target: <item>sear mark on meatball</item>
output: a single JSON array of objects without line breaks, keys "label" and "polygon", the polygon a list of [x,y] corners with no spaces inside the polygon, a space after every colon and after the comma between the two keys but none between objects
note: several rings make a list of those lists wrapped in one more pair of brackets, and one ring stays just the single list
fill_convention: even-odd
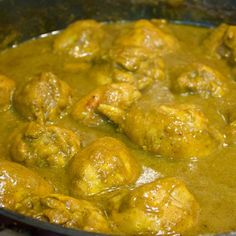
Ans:
[{"label": "sear mark on meatball", "polygon": [[120,141],[116,139],[109,137],[105,137],[96,140],[91,144],[81,151],[78,155],[74,157],[70,165],[71,189],[71,193],[75,196],[79,196],[86,197],[101,193],[118,187],[124,185],[128,185],[134,183],[138,179],[140,172],[140,168],[133,157],[130,153],[125,145]]},{"label": "sear mark on meatball", "polygon": [[66,82],[58,79],[53,73],[49,72],[45,72],[40,75],[35,77],[25,84],[22,88],[17,90],[14,99],[14,104],[16,109],[22,116],[31,121],[36,120],[39,122],[51,122],[58,118],[60,118],[67,114],[68,109],[72,103],[72,93],[71,89]]},{"label": "sear mark on meatball", "polygon": [[21,130],[17,130],[13,135],[13,141],[10,147],[10,152],[12,160],[17,162],[22,163],[27,166],[48,167],[62,168],[66,166],[73,156],[77,154],[80,148],[80,141],[76,134],[70,130],[62,128],[55,126],[46,126],[42,125],[32,122],[24,126]]}]

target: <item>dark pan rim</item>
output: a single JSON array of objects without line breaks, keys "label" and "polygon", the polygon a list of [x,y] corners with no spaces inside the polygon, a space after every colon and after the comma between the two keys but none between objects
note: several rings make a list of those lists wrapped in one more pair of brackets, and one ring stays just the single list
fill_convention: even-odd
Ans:
[{"label": "dark pan rim", "polygon": [[63,227],[59,225],[46,222],[23,215],[9,210],[4,208],[0,208],[0,216],[2,216],[6,218],[7,219],[15,221],[14,224],[22,224],[25,226],[26,230],[27,231],[28,226],[32,227],[32,230],[36,229],[37,230],[43,230],[48,231],[52,233],[56,233],[61,235],[78,236],[107,236],[106,234],[89,232],[68,228]]},{"label": "dark pan rim", "polygon": [[[96,233],[73,229],[63,227],[59,225],[46,222],[40,220],[25,216],[21,214],[8,210],[4,208],[0,208],[0,216],[2,216],[6,218],[7,219],[15,221],[14,223],[18,224],[17,223],[25,225],[25,227],[32,227],[32,230],[36,229],[39,230],[43,230],[51,233],[55,233],[60,235],[77,236],[108,236],[108,234]],[[211,233],[203,235],[201,233],[201,236],[236,236],[236,231],[232,231],[234,232],[230,232],[215,234]]]}]

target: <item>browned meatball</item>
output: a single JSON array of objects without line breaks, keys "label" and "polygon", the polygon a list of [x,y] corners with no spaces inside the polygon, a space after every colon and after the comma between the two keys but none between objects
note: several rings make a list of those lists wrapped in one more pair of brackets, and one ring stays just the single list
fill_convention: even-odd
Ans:
[{"label": "browned meatball", "polygon": [[112,219],[116,224],[119,230],[124,233],[134,235],[180,235],[195,226],[197,222],[199,210],[198,204],[193,196],[179,179],[172,178],[166,178],[157,180],[139,187],[124,195],[120,203],[112,210]]},{"label": "browned meatball", "polygon": [[67,109],[71,106],[72,102],[72,95],[71,90],[67,83],[58,79],[53,73],[49,72],[45,72],[40,75],[35,77],[25,84],[25,86],[18,90],[15,95],[14,100],[14,104],[17,111],[28,120],[36,120],[42,122],[48,121],[50,122],[56,119],[61,117],[67,113]]},{"label": "browned meatball", "polygon": [[173,81],[173,85],[175,92],[180,93],[185,95],[188,94],[198,94],[202,97],[204,98],[213,97],[220,97],[224,96],[227,91],[227,87],[226,85],[224,76],[216,70],[213,69],[207,66],[200,64],[196,64],[191,66],[188,70],[180,75],[177,79]]},{"label": "browned meatball", "polygon": [[30,170],[19,164],[7,161],[1,161],[0,164],[0,206],[5,207],[10,209],[14,209],[17,203],[29,197],[33,194],[34,195],[43,196],[52,192],[53,192],[53,188],[42,178],[34,172]]},{"label": "browned meatball", "polygon": [[108,222],[103,212],[94,204],[90,202],[85,200],[77,199],[67,196],[59,194],[50,194],[44,197],[37,197],[29,199],[26,199],[17,205],[15,210],[20,213],[35,218],[52,223],[61,225],[65,227],[73,228],[88,231],[104,233],[108,233],[110,231],[109,227]]},{"label": "browned meatball", "polygon": [[79,121],[87,125],[91,126],[95,126],[100,124],[104,122],[103,117],[97,111],[97,107],[101,104],[106,104],[111,105],[119,109],[125,109],[129,107],[129,106],[140,98],[141,94],[135,86],[125,83],[112,83],[114,84],[109,84],[105,86],[100,87],[91,92],[76,103],[72,112],[72,115],[74,119]]},{"label": "browned meatball", "polygon": [[46,126],[31,122],[21,129],[22,130],[16,132],[13,137],[13,141],[10,150],[11,156],[14,161],[18,162],[23,163],[28,166],[34,166],[43,167],[45,166],[61,168],[65,167],[72,157],[76,155],[80,148],[80,141],[78,137],[72,131],[58,127],[54,126]]},{"label": "browned meatball", "polygon": [[95,59],[100,56],[101,50],[101,46],[104,40],[105,33],[102,28],[102,24],[97,22],[93,20],[80,20],[70,25],[58,35],[54,43],[54,48],[56,52],[62,52],[74,57],[88,61]]},{"label": "browned meatball", "polygon": [[113,138],[109,137],[105,137],[97,140],[88,146],[72,160],[70,167],[71,185],[71,193],[75,196],[89,196],[103,192],[113,188],[134,183],[137,179],[139,175],[139,166],[134,159],[130,153],[125,145],[121,142]]},{"label": "browned meatball", "polygon": [[15,89],[15,82],[7,77],[3,75],[0,75],[0,111],[4,111],[8,110],[11,106],[12,99],[13,93]]}]

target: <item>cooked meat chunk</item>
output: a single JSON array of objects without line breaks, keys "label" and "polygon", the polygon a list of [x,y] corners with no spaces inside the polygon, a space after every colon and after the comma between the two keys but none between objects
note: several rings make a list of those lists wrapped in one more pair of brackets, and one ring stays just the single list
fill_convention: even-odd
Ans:
[{"label": "cooked meat chunk", "polygon": [[236,61],[236,26],[229,25],[225,24],[221,24],[220,26],[214,29],[213,30],[208,36],[205,40],[204,44],[207,49],[210,50],[210,53],[217,56],[217,57],[225,59],[229,62],[234,64]]},{"label": "cooked meat chunk", "polygon": [[178,48],[178,43],[176,39],[172,36],[164,32],[156,26],[147,20],[141,20],[132,24],[131,28],[125,33],[119,37],[118,37],[110,51],[110,59],[112,63],[113,69],[112,75],[113,81],[123,82],[127,82],[136,85],[139,89],[143,89],[152,84],[156,80],[160,80],[165,78],[164,64],[160,56],[167,53],[174,51]]},{"label": "cooked meat chunk", "polygon": [[164,32],[148,20],[139,20],[132,24],[132,25],[131,29],[124,34],[119,37],[116,41],[116,44],[121,46],[124,47],[132,47],[132,46],[144,48],[162,55],[163,54],[174,51],[178,48],[178,41],[171,35]]},{"label": "cooked meat chunk", "polygon": [[50,122],[66,114],[67,108],[71,106],[72,100],[72,96],[70,87],[65,82],[58,79],[54,74],[49,72],[45,72],[29,81],[25,86],[18,90],[14,98],[14,103],[15,107],[19,113],[29,120],[36,120],[42,122],[48,121]]},{"label": "cooked meat chunk", "polygon": [[88,231],[105,233],[110,232],[108,222],[103,212],[96,206],[90,202],[85,200],[76,199],[71,197],[59,194],[50,194],[43,197],[37,197],[29,199],[26,199],[18,204],[17,205],[15,210],[20,213],[35,218],[52,223],[61,225],[65,227],[73,228]]},{"label": "cooked meat chunk", "polygon": [[75,196],[84,196],[82,197],[90,196],[112,189],[119,186],[131,184],[135,182],[139,175],[139,166],[134,159],[130,153],[125,145],[121,142],[113,138],[109,137],[106,137],[95,140],[93,143],[89,145],[76,156],[73,159],[70,166],[71,186],[71,193]]},{"label": "cooked meat chunk", "polygon": [[75,156],[80,148],[80,141],[76,134],[69,130],[55,126],[45,126],[32,122],[24,126],[22,130],[17,130],[12,139],[13,141],[11,145],[10,150],[11,156],[14,161],[22,163],[28,166],[34,166],[43,167],[47,166],[51,167],[62,168],[66,166],[73,156]]},{"label": "cooked meat chunk", "polygon": [[150,183],[146,184],[135,189],[123,197],[119,206],[113,210],[112,215],[113,220],[121,231],[133,235],[178,235],[188,230],[196,225],[199,211],[199,207],[194,197],[180,180],[173,178],[168,178],[164,179],[160,179]]},{"label": "cooked meat chunk", "polygon": [[158,105],[151,107],[142,107],[137,104],[131,107],[131,109],[126,112],[121,110],[116,110],[111,106],[101,104],[99,107],[99,111],[116,123],[118,123],[128,137],[134,142],[139,145],[145,150],[153,152],[158,154],[175,158],[196,157],[206,156],[216,149],[222,142],[223,137],[218,131],[210,126],[207,119],[201,111],[195,105],[181,104],[174,104]]},{"label": "cooked meat chunk", "polygon": [[124,82],[132,84],[136,86],[140,90],[145,88],[150,85],[156,80],[161,80],[165,78],[164,71],[164,64],[161,58],[157,57],[153,52],[146,50],[148,49],[133,46],[131,47],[125,47],[119,46],[112,50],[110,54],[113,66],[113,71],[112,69],[111,76],[113,81],[120,82]]},{"label": "cooked meat chunk", "polygon": [[102,28],[102,24],[97,22],[93,20],[80,20],[70,25],[58,35],[54,43],[54,48],[56,52],[60,52],[68,54],[75,58],[82,59],[88,61],[95,59],[100,56],[101,52],[101,45],[103,44],[104,38],[105,33]]},{"label": "cooked meat chunk", "polygon": [[200,64],[195,64],[188,70],[180,75],[177,79],[173,81],[173,86],[175,91],[182,94],[198,94],[202,97],[204,98],[208,98],[209,96],[216,97],[221,97],[226,93],[227,89],[225,83],[225,78],[218,71],[211,68],[207,66]]},{"label": "cooked meat chunk", "polygon": [[7,161],[1,161],[0,164],[0,207],[5,207],[9,209],[14,209],[17,203],[29,197],[29,198],[33,195],[43,196],[52,192],[53,192],[53,188],[41,177],[36,173],[16,163],[11,162]]},{"label": "cooked meat chunk", "polygon": [[127,109],[129,106],[140,98],[141,94],[135,86],[125,83],[115,83],[113,84],[109,84],[94,90],[76,103],[72,113],[73,118],[87,125],[93,126],[101,124],[105,119],[97,112],[97,108],[101,103],[111,105],[117,108],[123,109]]},{"label": "cooked meat chunk", "polygon": [[13,93],[15,89],[15,82],[7,77],[3,75],[0,75],[0,111],[4,111],[8,110],[11,106],[12,99]]},{"label": "cooked meat chunk", "polygon": [[156,80],[160,80],[165,77],[164,68],[164,64],[160,56],[161,55],[176,49],[178,44],[176,40],[171,36],[163,32],[157,27],[149,21],[145,20],[140,20],[132,25],[131,29],[117,39],[114,44],[110,51],[110,59],[112,63],[113,70],[111,75],[114,81],[123,82],[127,82],[136,85],[139,89],[143,89],[152,84]]}]

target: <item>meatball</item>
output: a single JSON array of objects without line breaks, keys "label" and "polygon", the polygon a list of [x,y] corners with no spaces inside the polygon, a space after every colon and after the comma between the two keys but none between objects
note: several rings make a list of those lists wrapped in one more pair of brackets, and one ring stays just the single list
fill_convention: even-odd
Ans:
[{"label": "meatball", "polygon": [[49,72],[45,72],[29,81],[25,86],[17,91],[14,98],[14,104],[17,111],[27,119],[31,121],[36,120],[40,122],[44,122],[47,121],[51,122],[59,117],[61,117],[66,114],[67,110],[72,104],[72,95],[70,87],[65,82],[58,79],[53,73]]},{"label": "meatball", "polygon": [[126,146],[121,142],[113,138],[109,137],[105,137],[96,140],[88,146],[77,155],[73,159],[70,166],[71,188],[71,193],[75,196],[80,196],[85,197],[94,195],[120,186],[125,185],[131,184],[135,182],[139,176],[140,169],[139,166],[129,152]]},{"label": "meatball", "polygon": [[210,126],[207,119],[201,111],[195,105],[181,104],[174,104],[158,105],[150,107],[142,107],[137,104],[133,106],[126,112],[114,111],[113,107],[101,104],[99,107],[99,111],[116,123],[118,123],[125,134],[134,142],[139,145],[145,150],[158,154],[174,158],[199,157],[206,156],[215,150],[223,141],[223,137],[217,130]]},{"label": "meatball", "polygon": [[66,53],[75,58],[82,59],[88,61],[95,59],[100,56],[101,52],[101,48],[104,40],[105,33],[102,28],[102,24],[97,22],[93,20],[80,20],[70,25],[63,31],[59,34],[54,43],[54,48],[56,52]]},{"label": "meatball", "polygon": [[119,45],[119,46],[113,49],[110,54],[112,63],[112,68],[111,76],[113,81],[118,82],[124,82],[129,83],[134,85],[141,90],[152,84],[155,80],[163,80],[165,76],[164,73],[164,64],[162,59],[156,56],[153,52],[148,50],[144,48],[134,46],[128,47],[123,47]]},{"label": "meatball", "polygon": [[127,109],[129,106],[140,98],[141,94],[135,86],[129,84],[123,83],[116,83],[110,84],[96,89],[87,95],[77,102],[72,112],[72,115],[74,119],[79,121],[87,125],[92,126],[96,126],[104,122],[104,118],[97,112],[97,108],[101,103],[111,105],[119,109]]},{"label": "meatball", "polygon": [[130,29],[126,31],[126,33],[120,35],[115,42],[109,53],[110,59],[112,63],[113,69],[111,75],[114,81],[131,83],[136,85],[139,89],[143,89],[152,84],[156,80],[162,80],[165,76],[165,71],[163,60],[159,57],[165,54],[174,51],[178,48],[178,43],[176,39],[172,36],[164,32],[156,26],[147,20],[142,20],[132,23]]},{"label": "meatball", "polygon": [[0,111],[4,111],[8,110],[11,106],[12,99],[13,93],[15,89],[15,82],[7,77],[3,75],[0,75]]},{"label": "meatball", "polygon": [[225,24],[221,24],[221,25],[213,30],[208,36],[205,40],[204,43],[205,46],[211,54],[215,55],[219,58],[221,58],[225,59],[229,62],[234,64],[236,61],[236,26],[229,25]]},{"label": "meatball", "polygon": [[181,181],[175,178],[158,179],[151,183],[146,184],[135,189],[123,197],[120,204],[112,213],[112,219],[116,224],[121,232],[123,232],[134,235],[178,235],[190,229],[196,225],[199,211],[199,207],[193,195],[192,195]]},{"label": "meatball", "polygon": [[110,231],[109,228],[108,222],[103,212],[96,206],[88,201],[84,200],[77,199],[67,196],[59,194],[50,194],[43,197],[39,197],[31,198],[30,205],[28,199],[16,205],[16,211],[22,214],[38,219],[52,223],[61,225],[65,227],[73,228],[88,231],[105,233]]},{"label": "meatball", "polygon": [[12,144],[10,148],[10,153],[13,160],[17,162],[22,163],[27,166],[32,166],[45,167],[47,166],[52,167],[61,168],[65,167],[72,157],[75,156],[80,148],[80,141],[78,137],[72,131],[62,128],[55,126],[45,126],[32,122],[25,126],[22,130],[16,132],[13,136],[13,140]]},{"label": "meatball", "polygon": [[44,196],[44,195],[52,193],[53,189],[44,179],[34,172],[16,163],[11,162],[7,161],[1,161],[0,164],[0,207],[5,207],[14,210],[17,203],[25,199],[30,197],[32,195]]},{"label": "meatball", "polygon": [[134,46],[137,47],[141,47],[149,50],[160,55],[174,51],[178,48],[178,41],[172,36],[171,35],[164,32],[159,28],[149,21],[147,20],[139,20],[132,24],[131,29],[117,39],[115,43],[123,47],[130,47]]},{"label": "meatball", "polygon": [[201,64],[198,64],[194,65],[188,70],[182,74],[176,79],[178,80],[173,81],[174,90],[179,93],[184,94],[198,94],[202,97],[204,98],[208,98],[209,96],[216,97],[222,97],[226,92],[227,91],[226,86],[224,82],[225,78],[218,71],[211,68],[207,66]]}]

